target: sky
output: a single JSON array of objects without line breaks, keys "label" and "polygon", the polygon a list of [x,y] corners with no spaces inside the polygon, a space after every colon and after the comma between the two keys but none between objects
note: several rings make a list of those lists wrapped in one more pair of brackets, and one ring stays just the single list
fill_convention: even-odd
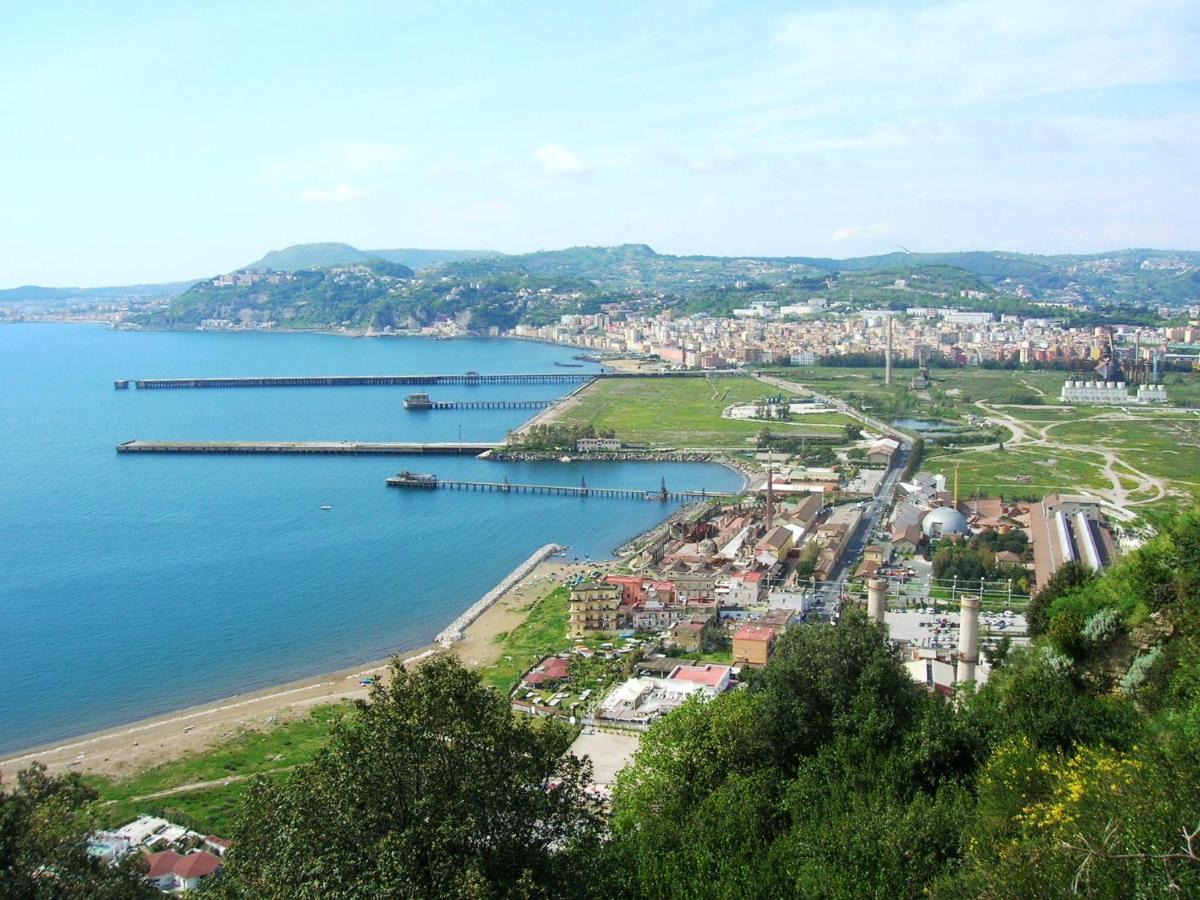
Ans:
[{"label": "sky", "polygon": [[380,2],[32,3],[0,0],[0,285],[99,286],[206,277],[250,263],[268,250],[306,241],[343,241],[362,248],[423,247],[523,251],[641,242],[668,253],[852,256],[878,252],[995,249],[1045,253],[1094,252],[1125,247],[1200,248],[1200,2],[934,0],[926,3],[688,2]]}]

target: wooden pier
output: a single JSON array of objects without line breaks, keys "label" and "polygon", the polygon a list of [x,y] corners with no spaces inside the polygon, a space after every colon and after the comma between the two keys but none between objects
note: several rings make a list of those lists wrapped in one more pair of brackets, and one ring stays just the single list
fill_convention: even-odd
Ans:
[{"label": "wooden pier", "polygon": [[414,411],[449,410],[469,410],[478,409],[493,410],[516,409],[544,409],[554,405],[556,400],[481,401],[432,401],[426,393],[413,393],[404,400],[404,409]]},{"label": "wooden pier", "polygon": [[257,454],[370,455],[477,455],[500,446],[496,443],[453,442],[433,443],[402,443],[335,441],[285,442],[153,441],[131,440],[116,446],[117,453],[234,454]]},{"label": "wooden pier", "polygon": [[678,501],[696,501],[737,496],[728,492],[690,491],[679,491],[668,489],[664,481],[658,489],[648,491],[623,488],[605,488],[589,487],[583,478],[579,486],[510,483],[507,478],[501,482],[450,480],[439,479],[434,482],[404,477],[408,472],[387,479],[387,485],[391,487],[420,489],[439,488],[457,490],[508,493],[538,494],[577,497],[594,497],[606,499],[633,499],[659,502]]}]

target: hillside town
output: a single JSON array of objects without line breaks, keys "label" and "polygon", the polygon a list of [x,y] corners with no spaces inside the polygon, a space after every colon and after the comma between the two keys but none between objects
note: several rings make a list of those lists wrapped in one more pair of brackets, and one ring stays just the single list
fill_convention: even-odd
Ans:
[{"label": "hillside town", "polygon": [[671,309],[649,316],[617,302],[592,315],[563,315],[555,325],[518,325],[510,332],[513,336],[561,343],[618,355],[630,354],[658,358],[666,365],[684,368],[719,369],[742,365],[810,366],[832,359],[881,354],[890,346],[895,360],[916,367],[936,359],[951,365],[1056,367],[1083,373],[1111,354],[1114,342],[1128,352],[1143,382],[1153,382],[1170,364],[1188,367],[1197,359],[1193,347],[1200,342],[1200,310],[1192,310],[1190,324],[1176,327],[1117,326],[1067,327],[1064,317],[1036,318],[946,307],[909,307],[902,310],[845,310],[816,298],[803,304],[779,305],[763,300],[733,311],[733,318],[677,315]]}]

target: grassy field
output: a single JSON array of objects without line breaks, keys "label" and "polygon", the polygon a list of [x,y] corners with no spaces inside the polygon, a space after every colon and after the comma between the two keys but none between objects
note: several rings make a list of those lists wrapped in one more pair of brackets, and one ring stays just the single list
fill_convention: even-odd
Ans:
[{"label": "grassy field", "polygon": [[[600,380],[578,394],[577,402],[562,412],[559,422],[580,425],[591,424],[599,430],[611,429],[624,441],[649,443],[656,446],[749,448],[766,423],[721,418],[722,409],[732,404],[752,402],[775,391],[750,378],[721,378],[713,379],[625,380]],[[852,421],[838,412],[797,417],[789,422],[772,422],[769,427],[773,432],[827,434]]]},{"label": "grassy field", "polygon": [[544,656],[558,652],[573,644],[567,637],[569,590],[564,586],[559,586],[531,606],[526,620],[511,631],[496,636],[502,645],[502,653],[497,663],[480,671],[485,682],[505,695],[529,667]]},{"label": "grassy field", "polygon": [[[959,474],[961,500],[976,496],[994,496],[1039,498],[1048,493],[1073,491],[1084,487],[1104,488],[1112,483],[1101,474],[1102,461],[1099,456],[1055,453],[1039,448],[984,451],[929,451],[922,469],[946,475],[948,488],[953,482],[956,466]],[[1020,479],[1028,475],[1028,483]]]},{"label": "grassy field", "polygon": [[1174,415],[1147,413],[1128,419],[1115,420],[1106,418],[1066,422],[1049,429],[1049,435],[1055,440],[1086,446],[1093,446],[1113,450],[1143,472],[1170,482],[1172,486],[1200,500],[1200,417],[1193,413]]},{"label": "grassy field", "polygon": [[[128,779],[111,779],[93,775],[85,778],[101,795],[101,827],[116,827],[144,813],[161,815],[170,820],[205,833],[225,834],[240,795],[247,789],[250,777],[259,773],[281,778],[289,769],[311,760],[328,739],[336,723],[353,712],[352,704],[345,702],[316,707],[307,716],[283,722],[266,731],[245,730],[203,751],[185,756],[144,771]],[[152,796],[190,785],[208,785],[163,796]]]}]

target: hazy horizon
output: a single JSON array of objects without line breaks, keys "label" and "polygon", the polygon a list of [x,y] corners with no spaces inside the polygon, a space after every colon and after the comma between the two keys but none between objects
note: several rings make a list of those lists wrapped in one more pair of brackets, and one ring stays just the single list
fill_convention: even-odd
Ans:
[{"label": "hazy horizon", "polygon": [[364,249],[399,247],[491,249],[506,252],[638,242],[674,254],[849,257],[897,250],[1092,253],[1128,247],[1199,248],[1197,139],[1200,135],[1200,7],[1182,2],[1011,4],[947,0],[903,5],[665,2],[610,9],[410,3],[401,10],[283,3],[80,7],[55,4],[9,9],[0,42],[0,113],[8,126],[0,157],[6,177],[0,285],[100,286],[184,280],[232,270],[285,245],[333,240]]}]

